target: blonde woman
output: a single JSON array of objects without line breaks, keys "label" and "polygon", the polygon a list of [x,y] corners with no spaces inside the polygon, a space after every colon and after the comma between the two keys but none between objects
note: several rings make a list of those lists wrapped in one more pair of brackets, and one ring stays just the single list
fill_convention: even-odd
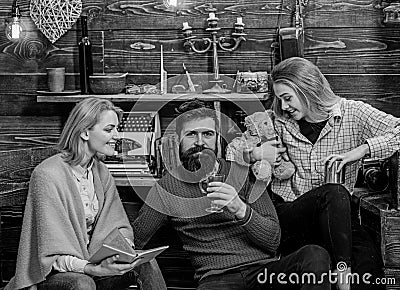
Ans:
[{"label": "blonde woman", "polygon": [[[391,156],[400,146],[400,120],[363,102],[344,99],[334,93],[325,77],[313,63],[303,58],[295,57],[284,60],[271,71],[271,78],[274,96],[273,110],[276,116],[275,122],[276,130],[285,146],[290,160],[297,167],[293,178],[286,180],[274,179],[271,183],[271,192],[282,229],[281,252],[289,252],[305,244],[316,243],[325,247],[331,255],[334,269],[340,274],[359,273],[362,280],[362,274],[368,273],[372,275],[371,284],[354,284],[351,289],[382,289],[372,283],[374,278],[383,275],[381,271],[381,260],[370,238],[360,226],[357,219],[351,212],[350,193],[354,186],[358,170],[356,161],[366,156],[384,158]],[[346,165],[345,185],[333,184],[324,184],[324,168],[326,161],[330,167],[334,161],[339,161],[339,170]],[[256,159],[263,155],[263,147],[258,147],[250,154]],[[339,283],[339,289],[349,289],[349,283]]]},{"label": "blonde woman", "polygon": [[133,232],[117,191],[113,178],[105,165],[97,159],[98,155],[114,155],[114,150],[110,143],[118,137],[117,128],[122,111],[109,101],[97,98],[88,98],[77,104],[70,114],[61,134],[58,146],[61,152],[45,160],[35,168],[31,176],[29,190],[25,209],[17,261],[16,274],[5,289],[20,289],[34,286],[38,289],[80,289],[84,290],[97,289],[125,289],[129,286],[136,283],[146,289],[167,289],[156,261],[135,267],[137,262],[130,264],[116,263],[116,255],[106,259],[97,264],[88,263],[88,259],[99,247],[107,235],[116,227],[133,247]]}]

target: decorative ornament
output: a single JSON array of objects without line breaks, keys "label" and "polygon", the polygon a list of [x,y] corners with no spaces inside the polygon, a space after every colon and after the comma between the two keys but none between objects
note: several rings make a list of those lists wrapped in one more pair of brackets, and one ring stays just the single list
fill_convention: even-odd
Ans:
[{"label": "decorative ornament", "polygon": [[63,35],[73,26],[80,15],[82,10],[82,0],[31,0],[30,5],[30,15],[33,21],[41,32],[53,43],[59,39]]}]

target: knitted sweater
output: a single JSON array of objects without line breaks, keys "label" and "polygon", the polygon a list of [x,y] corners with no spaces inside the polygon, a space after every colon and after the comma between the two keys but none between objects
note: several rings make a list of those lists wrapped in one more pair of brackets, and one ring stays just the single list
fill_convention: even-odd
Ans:
[{"label": "knitted sweater", "polygon": [[221,158],[219,172],[226,176],[226,182],[234,187],[238,191],[239,195],[247,204],[247,220],[239,221],[226,208],[223,213],[208,214],[204,209],[210,206],[210,201],[200,190],[197,177],[180,168],[175,172],[166,174],[150,191],[142,208],[133,226],[135,234],[136,247],[143,248],[156,231],[163,225],[170,221],[180,238],[184,249],[189,252],[195,272],[195,278],[199,279],[209,275],[223,272],[241,266],[266,262],[275,259],[276,252],[280,239],[280,229],[275,209],[265,188],[265,184],[252,178],[252,183],[248,177],[248,168],[234,163],[229,163]]},{"label": "knitted sweater", "polygon": [[124,236],[133,240],[133,232],[121,202],[113,179],[105,165],[95,160],[92,168],[95,192],[99,202],[99,211],[95,219],[92,237],[88,245],[85,215],[79,191],[75,183],[71,167],[62,158],[60,153],[45,160],[35,168],[31,176],[24,215],[17,260],[16,274],[5,289],[19,289],[31,286],[43,281],[50,272],[53,264],[59,255],[70,255],[87,260],[100,247],[103,240],[112,229],[118,227]]}]

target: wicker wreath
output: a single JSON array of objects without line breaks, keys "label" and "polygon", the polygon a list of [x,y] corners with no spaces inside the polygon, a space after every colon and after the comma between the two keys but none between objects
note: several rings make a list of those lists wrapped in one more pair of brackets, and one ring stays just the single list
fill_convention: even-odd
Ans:
[{"label": "wicker wreath", "polygon": [[82,10],[82,4],[81,0],[31,0],[30,5],[30,15],[33,21],[41,32],[53,43],[59,39],[63,35],[73,26],[80,15]]}]

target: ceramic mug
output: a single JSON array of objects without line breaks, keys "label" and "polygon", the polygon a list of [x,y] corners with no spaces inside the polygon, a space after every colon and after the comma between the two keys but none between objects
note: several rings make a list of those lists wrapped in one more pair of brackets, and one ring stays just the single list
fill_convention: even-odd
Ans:
[{"label": "ceramic mug", "polygon": [[49,91],[54,92],[60,92],[64,91],[65,77],[65,68],[63,67],[59,67],[55,68],[46,68],[47,72],[48,83],[48,87]]}]

